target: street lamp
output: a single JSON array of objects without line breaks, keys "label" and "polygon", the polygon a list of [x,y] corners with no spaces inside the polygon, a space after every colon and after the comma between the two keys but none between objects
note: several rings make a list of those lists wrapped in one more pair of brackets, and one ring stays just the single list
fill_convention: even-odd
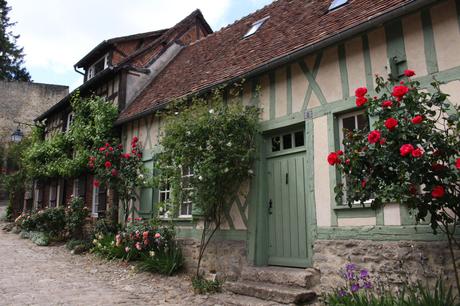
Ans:
[{"label": "street lamp", "polygon": [[18,126],[11,136],[11,140],[16,143],[19,143],[22,139],[24,135],[19,126],[18,124]]}]

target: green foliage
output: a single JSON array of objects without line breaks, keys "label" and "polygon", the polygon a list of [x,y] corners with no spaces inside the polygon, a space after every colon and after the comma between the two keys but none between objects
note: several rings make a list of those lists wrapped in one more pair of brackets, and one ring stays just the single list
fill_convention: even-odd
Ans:
[{"label": "green foliage", "polygon": [[49,209],[39,210],[41,211],[24,213],[16,219],[16,222],[23,230],[31,232],[40,232],[45,233],[50,236],[54,238],[62,237],[65,235],[66,221],[66,216],[64,208],[47,208]]},{"label": "green foliage", "polygon": [[106,235],[99,235],[93,242],[93,247],[91,248],[91,252],[109,260],[116,259],[123,259],[126,257],[126,253],[122,245],[115,245],[115,234],[108,234]]},{"label": "green foliage", "polygon": [[85,221],[89,214],[88,210],[85,206],[83,199],[79,197],[72,197],[70,201],[69,205],[66,211],[66,226],[69,233],[70,237],[77,238],[82,238],[83,234],[83,228]]},{"label": "green foliage", "polygon": [[31,138],[32,142],[25,152],[22,159],[27,173],[30,178],[41,179],[59,177],[76,177],[82,174],[86,169],[87,161],[92,152],[106,141],[114,138],[113,129],[113,123],[116,119],[118,114],[116,106],[108,102],[102,97],[93,96],[89,98],[81,98],[77,92],[72,98],[71,104],[74,114],[74,120],[68,132],[64,133],[59,133],[46,140],[43,139],[44,129],[44,125],[37,125],[33,130]]},{"label": "green foliage", "polygon": [[446,289],[442,281],[438,280],[434,288],[429,288],[420,282],[412,286],[404,287],[398,292],[392,292],[387,290],[379,293],[373,292],[360,292],[341,296],[339,292],[328,294],[325,299],[326,305],[335,306],[346,306],[350,305],[357,306],[460,306],[452,292],[452,288]]},{"label": "green foliage", "polygon": [[93,230],[93,236],[95,237],[98,235],[102,235],[104,236],[112,234],[115,235],[120,229],[118,224],[107,218],[102,218],[104,219],[98,219],[95,224]]},{"label": "green foliage", "polygon": [[9,222],[13,221],[13,209],[12,204],[9,200],[8,205],[6,208],[6,212],[5,219],[7,221],[11,221]]},{"label": "green foliage", "polygon": [[29,232],[29,237],[33,243],[34,242],[36,245],[41,246],[45,246],[49,245],[50,241],[50,237],[48,233],[43,232],[39,231],[31,231],[33,232]]},{"label": "green foliage", "polygon": [[86,240],[82,240],[72,239],[66,243],[66,248],[71,251],[73,251],[73,254],[79,254],[84,253],[90,250],[92,246],[92,244]]},{"label": "green foliage", "polygon": [[93,171],[96,178],[95,185],[102,184],[108,186],[113,190],[115,190],[123,205],[124,219],[126,224],[129,212],[129,203],[136,200],[136,192],[137,188],[144,187],[148,184],[144,167],[142,160],[142,147],[138,142],[138,138],[134,137],[131,142],[130,152],[124,154],[122,144],[116,144],[112,145],[108,142],[104,145],[92,151],[92,155],[90,156],[88,165],[90,170]]},{"label": "green foliage", "polygon": [[200,275],[201,276],[194,276],[192,279],[192,286],[196,294],[211,294],[221,292],[222,288],[222,282],[217,279],[213,280],[209,280]]},{"label": "green foliage", "polygon": [[10,21],[8,14],[11,9],[6,0],[0,0],[0,50],[3,50],[0,54],[0,80],[17,81],[31,81],[31,76],[23,65],[24,65],[24,57],[23,48],[17,47],[17,40],[20,35],[14,35],[10,29],[16,23]]},{"label": "green foliage", "polygon": [[169,245],[156,253],[154,251],[148,254],[141,254],[141,262],[137,266],[139,270],[144,271],[153,272],[161,274],[170,276],[175,274],[180,271],[183,267],[184,263],[184,258],[181,249],[174,244]]},{"label": "green foliage", "polygon": [[[164,151],[158,155],[157,166],[161,174],[159,180],[169,180],[173,191],[172,198],[176,207],[181,203],[184,198],[190,198],[193,204],[204,218],[215,220],[225,205],[231,204],[230,202],[242,183],[250,177],[252,172],[251,168],[255,157],[255,136],[259,113],[258,109],[251,107],[246,107],[237,103],[227,105],[223,102],[221,92],[215,92],[209,100],[195,98],[190,106],[173,112],[166,117],[163,137],[160,143]],[[183,172],[192,167],[194,175],[189,182],[190,187],[195,191],[191,194],[181,189]]]}]

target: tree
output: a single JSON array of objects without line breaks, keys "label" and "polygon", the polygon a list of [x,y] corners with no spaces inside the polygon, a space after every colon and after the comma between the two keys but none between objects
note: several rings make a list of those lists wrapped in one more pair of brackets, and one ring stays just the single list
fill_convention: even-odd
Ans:
[{"label": "tree", "polygon": [[22,67],[24,63],[24,57],[23,48],[18,47],[16,44],[17,39],[21,36],[15,35],[9,28],[15,25],[15,23],[10,21],[8,14],[11,9],[8,5],[6,0],[0,0],[0,80],[17,81],[31,81],[31,77],[26,68]]},{"label": "tree", "polygon": [[[233,204],[234,198],[243,183],[247,181],[252,175],[252,168],[256,153],[255,140],[259,114],[259,110],[254,107],[246,107],[237,103],[224,103],[222,92],[217,90],[206,98],[195,98],[190,105],[183,105],[172,108],[165,121],[164,134],[160,141],[163,150],[157,157],[157,167],[160,172],[160,183],[168,180],[173,194],[171,199],[177,211],[182,203],[193,203],[193,212],[203,223],[203,227],[196,271],[196,278],[200,277],[200,265],[207,246],[222,223],[222,216]],[[193,176],[185,175],[193,172]]]},{"label": "tree", "polygon": [[376,93],[381,97],[368,97],[366,88],[360,88],[355,91],[357,106],[365,108],[367,114],[375,119],[371,133],[357,130],[348,131],[343,142],[344,152],[340,150],[330,153],[328,157],[329,164],[337,167],[343,178],[343,183],[336,187],[336,200],[340,203],[345,202],[349,204],[371,200],[374,208],[382,207],[386,203],[398,203],[407,207],[414,213],[417,221],[428,219],[435,234],[439,229],[447,235],[449,249],[455,273],[457,288],[460,295],[460,283],[454,254],[453,245],[460,246],[456,238],[456,229],[460,216],[460,106],[452,106],[447,100],[448,95],[440,91],[440,82],[434,81],[430,92],[421,91],[420,83],[410,78],[416,74],[411,70],[406,70],[405,75],[407,79],[396,84],[377,77]]}]

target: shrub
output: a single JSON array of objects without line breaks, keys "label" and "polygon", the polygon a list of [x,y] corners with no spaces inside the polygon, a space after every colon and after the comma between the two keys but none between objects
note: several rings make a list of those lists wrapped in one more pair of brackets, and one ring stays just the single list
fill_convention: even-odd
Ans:
[{"label": "shrub", "polygon": [[98,235],[103,235],[116,234],[120,229],[118,224],[107,218],[103,218],[96,221],[93,231],[93,237],[95,237]]},{"label": "shrub", "polygon": [[104,235],[100,234],[98,237],[93,240],[93,246],[90,251],[100,256],[109,260],[116,259],[125,259],[126,253],[122,245],[115,245],[115,235],[113,234]]},{"label": "shrub", "polygon": [[79,197],[72,197],[70,201],[69,205],[66,211],[66,225],[69,232],[70,237],[75,238],[82,238],[83,234],[83,228],[86,219],[89,213],[87,208],[85,207],[83,199]]},{"label": "shrub", "polygon": [[143,271],[154,272],[170,276],[178,272],[182,269],[184,262],[184,258],[181,249],[174,244],[163,251],[156,253],[154,251],[150,251],[148,255],[143,253],[141,257],[141,261],[137,266],[139,270]]},{"label": "shrub", "polygon": [[47,233],[41,232],[30,232],[29,235],[30,238],[36,245],[41,246],[45,246],[49,245],[50,239],[49,235]]},{"label": "shrub", "polygon": [[192,286],[196,294],[204,294],[221,292],[222,288],[222,282],[217,279],[211,280],[209,280],[200,275],[201,276],[194,276],[192,279]]},{"label": "shrub", "polygon": [[13,209],[11,201],[8,203],[8,207],[7,205],[5,215],[5,220],[10,222],[13,221]]},{"label": "shrub", "polygon": [[73,254],[80,254],[86,252],[91,249],[91,243],[85,240],[81,240],[71,239],[66,244],[66,248],[71,251],[72,251]]},{"label": "shrub", "polygon": [[47,208],[49,209],[40,210],[36,212],[24,213],[19,216],[15,221],[23,230],[31,232],[40,232],[45,233],[49,236],[56,238],[61,237],[65,234],[66,220],[66,216],[64,208]]}]

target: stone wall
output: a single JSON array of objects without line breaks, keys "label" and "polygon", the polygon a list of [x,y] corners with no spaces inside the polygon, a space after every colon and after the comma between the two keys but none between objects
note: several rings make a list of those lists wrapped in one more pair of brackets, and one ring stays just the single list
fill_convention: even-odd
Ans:
[{"label": "stone wall", "polygon": [[[220,241],[213,241],[208,245],[201,263],[201,269],[206,274],[213,273],[217,273],[217,277],[224,278],[228,280],[236,280],[240,275],[243,268],[247,263],[246,241],[224,240]],[[190,273],[194,273],[197,265],[198,259],[200,240],[190,238],[186,239],[183,238],[178,240],[182,249],[185,260],[186,270]]]},{"label": "stone wall", "polygon": [[[64,86],[25,82],[20,82],[0,81],[0,143],[10,140],[10,137],[17,125],[13,121],[25,122],[31,124],[35,118],[59,101],[68,94],[69,90],[68,86]],[[29,129],[29,126],[21,126],[21,130],[26,133]]]},{"label": "stone wall", "polygon": [[[316,240],[314,247],[314,268],[319,269],[321,273],[321,292],[329,291],[344,283],[338,271],[350,262],[354,263],[360,268],[366,268],[372,276],[381,278],[383,282],[392,284],[396,286],[406,279],[413,281],[422,280],[434,284],[439,274],[448,278],[448,282],[452,285],[456,284],[447,242],[395,241],[344,240]],[[460,264],[460,251],[457,251],[456,257]]]}]

